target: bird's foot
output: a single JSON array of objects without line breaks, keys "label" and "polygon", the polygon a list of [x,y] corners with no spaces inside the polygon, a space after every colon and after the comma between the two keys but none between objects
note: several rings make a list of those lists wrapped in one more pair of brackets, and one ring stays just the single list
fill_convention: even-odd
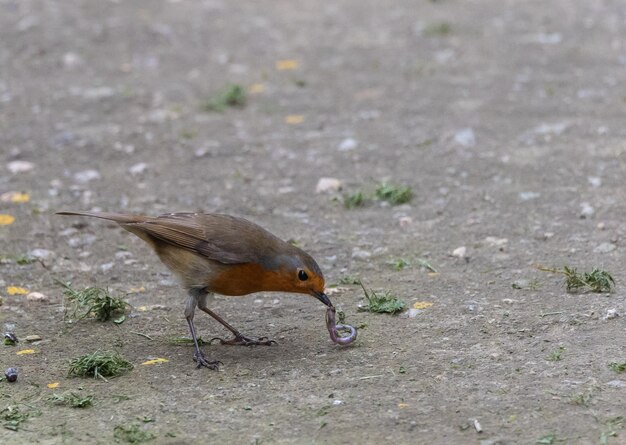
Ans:
[{"label": "bird's foot", "polygon": [[277,344],[277,342],[266,337],[255,338],[257,339],[247,337],[241,334],[237,334],[233,339],[227,340],[217,337],[212,338],[209,342],[209,344],[215,341],[219,341],[223,345],[236,345],[247,346],[262,345],[269,346],[273,344]]},{"label": "bird's foot", "polygon": [[219,370],[219,366],[223,364],[221,361],[210,361],[206,358],[202,352],[198,350],[194,355],[193,359],[197,364],[197,368],[206,367],[212,370]]}]

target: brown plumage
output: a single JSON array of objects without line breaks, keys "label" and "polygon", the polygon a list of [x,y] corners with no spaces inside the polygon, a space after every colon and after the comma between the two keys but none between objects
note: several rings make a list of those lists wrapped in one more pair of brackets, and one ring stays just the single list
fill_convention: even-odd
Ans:
[{"label": "brown plumage", "polygon": [[235,337],[227,341],[220,339],[223,344],[251,345],[256,344],[269,345],[275,342],[266,338],[252,339],[246,337],[207,307],[207,296],[212,293],[227,295],[242,295],[263,291],[276,291],[300,293],[313,296],[332,309],[332,304],[324,292],[324,277],[315,260],[304,251],[280,239],[261,227],[245,219],[222,214],[184,213],[171,213],[155,217],[99,212],[82,212],[64,211],[56,214],[94,217],[114,221],[148,243],[167,267],[178,277],[189,295],[185,310],[185,314],[196,349],[194,360],[201,366],[217,369],[219,362],[207,360],[198,345],[193,319],[196,306],[213,317],[233,333]]}]

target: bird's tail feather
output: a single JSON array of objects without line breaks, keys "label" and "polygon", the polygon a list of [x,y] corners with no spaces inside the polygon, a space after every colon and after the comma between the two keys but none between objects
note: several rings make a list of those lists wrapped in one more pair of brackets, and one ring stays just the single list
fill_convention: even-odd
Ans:
[{"label": "bird's tail feather", "polygon": [[128,215],[116,213],[104,212],[73,211],[61,211],[55,213],[58,215],[72,215],[92,217],[108,220],[111,220],[121,224],[128,223],[137,223],[145,221],[148,217],[140,215]]}]

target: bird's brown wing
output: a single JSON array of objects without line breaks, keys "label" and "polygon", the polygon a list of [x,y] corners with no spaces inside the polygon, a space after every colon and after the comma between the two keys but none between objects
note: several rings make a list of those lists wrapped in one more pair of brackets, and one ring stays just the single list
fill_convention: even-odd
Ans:
[{"label": "bird's brown wing", "polygon": [[178,213],[166,214],[137,223],[122,223],[121,226],[134,233],[140,231],[160,241],[188,250],[215,261],[227,264],[236,264],[260,261],[260,256],[264,256],[275,252],[279,244],[283,242],[259,226],[244,219],[220,214]]}]

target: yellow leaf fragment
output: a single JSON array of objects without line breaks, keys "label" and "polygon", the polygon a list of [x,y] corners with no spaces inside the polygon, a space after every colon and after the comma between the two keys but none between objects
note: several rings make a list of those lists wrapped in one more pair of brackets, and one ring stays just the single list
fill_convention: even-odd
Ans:
[{"label": "yellow leaf fragment", "polygon": [[29,193],[13,191],[3,193],[0,197],[1,202],[24,203],[30,201],[30,195]]},{"label": "yellow leaf fragment", "polygon": [[5,214],[0,214],[0,225],[12,225],[16,218],[11,215]]},{"label": "yellow leaf fragment", "polygon": [[51,389],[55,389],[55,388],[59,387],[60,383],[58,382],[51,382],[53,383],[49,383],[48,382],[47,387]]},{"label": "yellow leaf fragment", "polygon": [[259,94],[264,92],[265,90],[265,85],[260,83],[256,83],[249,86],[249,93],[252,94]]},{"label": "yellow leaf fragment", "polygon": [[298,68],[299,64],[300,63],[296,60],[292,59],[282,59],[284,60],[280,60],[276,61],[276,69],[280,71],[287,70],[294,70]]},{"label": "yellow leaf fragment", "polygon": [[160,363],[164,363],[169,362],[169,360],[165,358],[157,358],[155,359],[146,361],[141,364],[144,365],[151,365]]},{"label": "yellow leaf fragment", "polygon": [[292,125],[295,125],[300,124],[304,122],[305,118],[303,115],[289,115],[285,117],[285,123]]},{"label": "yellow leaf fragment", "polygon": [[425,309],[429,307],[433,306],[434,303],[430,302],[423,301],[421,302],[417,302],[413,304],[413,308],[416,309]]},{"label": "yellow leaf fragment", "polygon": [[138,311],[143,311],[141,312],[148,311],[148,307],[146,306],[140,306],[135,309]]},{"label": "yellow leaf fragment", "polygon": [[398,408],[402,409],[408,407],[408,404],[406,403],[398,403]]},{"label": "yellow leaf fragment", "polygon": [[23,349],[16,352],[17,355],[25,355],[34,354],[37,352],[33,349]]},{"label": "yellow leaf fragment", "polygon": [[141,293],[146,291],[145,287],[143,286],[139,286],[141,287],[131,287],[128,291],[128,293]]},{"label": "yellow leaf fragment", "polygon": [[430,277],[436,277],[440,275],[440,273],[436,272],[429,272],[428,275]]},{"label": "yellow leaf fragment", "polygon": [[9,295],[24,295],[29,293],[28,289],[16,286],[9,286],[5,289]]}]

